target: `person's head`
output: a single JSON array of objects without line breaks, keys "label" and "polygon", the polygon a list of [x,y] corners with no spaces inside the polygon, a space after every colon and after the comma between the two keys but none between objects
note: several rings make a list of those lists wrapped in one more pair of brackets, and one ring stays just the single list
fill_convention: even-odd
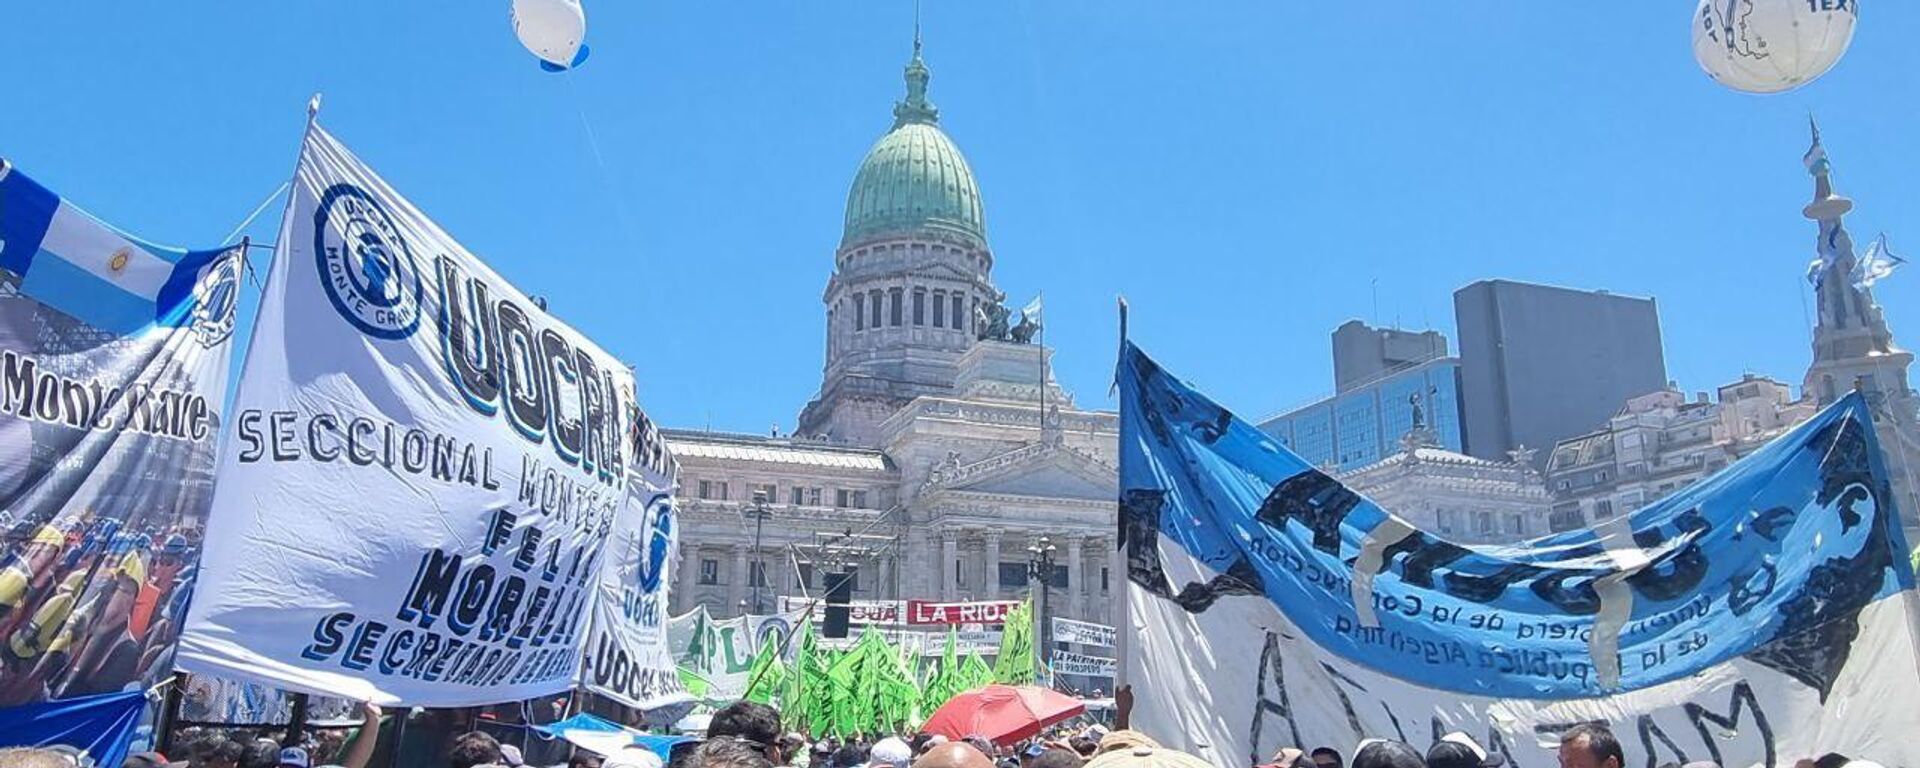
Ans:
[{"label": "person's head", "polygon": [[745,741],[759,748],[774,765],[785,764],[786,760],[780,745],[782,730],[779,713],[766,704],[742,700],[731,704],[715,713],[710,722],[707,731],[707,740],[713,741],[728,737]]},{"label": "person's head", "polygon": [[39,748],[0,748],[0,768],[71,768],[74,764],[68,756],[55,750]]},{"label": "person's head", "polygon": [[456,737],[448,753],[448,764],[450,768],[472,768],[476,766],[499,763],[502,759],[499,742],[491,735],[478,731],[472,731]]},{"label": "person's head", "polygon": [[1310,757],[1317,768],[1344,768],[1343,758],[1338,750],[1328,747],[1320,747],[1312,751]]},{"label": "person's head", "polygon": [[1424,768],[1424,759],[1421,753],[1403,742],[1375,739],[1363,741],[1356,751],[1353,764],[1354,768]]},{"label": "person's head", "polygon": [[1576,726],[1562,734],[1558,751],[1558,760],[1561,768],[1624,768],[1624,753],[1620,744],[1610,729],[1601,724],[1591,723]]},{"label": "person's head", "polygon": [[1028,764],[1029,768],[1080,768],[1085,762],[1078,753],[1072,750],[1055,747],[1045,749],[1037,756],[1033,757]]},{"label": "person's head", "polygon": [[1090,759],[1098,750],[1098,741],[1087,736],[1075,736],[1069,740],[1069,746],[1083,759]]},{"label": "person's head", "polygon": [[1497,768],[1505,763],[1504,755],[1490,754],[1468,735],[1457,731],[1446,734],[1431,746],[1426,755],[1427,768]]},{"label": "person's head", "polygon": [[247,744],[243,748],[240,762],[241,768],[275,768],[279,755],[279,748],[278,744],[269,739],[258,739]]},{"label": "person's head", "polygon": [[602,768],[602,760],[600,756],[581,750],[576,750],[575,754],[568,761],[567,768]]},{"label": "person's head", "polygon": [[688,759],[686,768],[772,768],[772,763],[761,748],[737,738],[719,738],[709,740],[699,745]]},{"label": "person's head", "polygon": [[857,743],[848,743],[835,751],[829,761],[830,768],[858,768],[866,764],[868,756],[868,751]]},{"label": "person's head", "polygon": [[209,745],[199,759],[206,768],[239,768],[245,749],[244,745],[234,741],[222,739],[216,743]]},{"label": "person's head", "polygon": [[985,753],[968,743],[946,743],[930,748],[913,763],[912,768],[992,768],[993,762]]},{"label": "person's head", "polygon": [[312,762],[308,753],[305,749],[298,747],[288,747],[278,751],[276,762],[276,768],[312,768]]},{"label": "person's head", "polygon": [[916,755],[923,755],[930,750],[936,747],[950,743],[950,739],[944,735],[940,734],[925,735],[925,739],[917,746]]},{"label": "person's head", "polygon": [[121,763],[121,768],[184,768],[188,764],[184,761],[175,762],[170,760],[162,753],[149,751],[128,754]]},{"label": "person's head", "polygon": [[869,765],[873,768],[909,768],[914,756],[914,749],[901,739],[896,737],[887,737],[875,743],[869,753]]}]

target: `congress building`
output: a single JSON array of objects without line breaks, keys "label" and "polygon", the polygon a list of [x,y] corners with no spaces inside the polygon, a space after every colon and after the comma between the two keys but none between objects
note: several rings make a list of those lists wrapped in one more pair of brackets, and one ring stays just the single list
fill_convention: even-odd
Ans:
[{"label": "congress building", "polygon": [[844,231],[824,287],[825,366],[818,394],[802,409],[794,435],[752,435],[669,429],[668,442],[680,462],[681,552],[671,598],[676,614],[702,605],[716,617],[772,612],[800,597],[819,597],[833,573],[851,580],[853,601],[1010,599],[1026,596],[1045,576],[1050,614],[1107,622],[1109,590],[1121,588],[1121,576],[1109,570],[1117,480],[1117,415],[1083,409],[1047,375],[1049,349],[1034,342],[1039,323],[1005,307],[1005,295],[995,284],[981,191],[961,151],[943,130],[927,89],[930,76],[916,40],[892,123],[860,163],[847,198]]}]

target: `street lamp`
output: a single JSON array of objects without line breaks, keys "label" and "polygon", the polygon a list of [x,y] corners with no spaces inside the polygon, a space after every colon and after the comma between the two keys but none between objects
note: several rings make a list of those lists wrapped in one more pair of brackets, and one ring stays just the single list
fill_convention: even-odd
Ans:
[{"label": "street lamp", "polygon": [[763,614],[762,589],[766,581],[766,567],[761,553],[763,527],[765,520],[771,516],[768,506],[770,500],[764,487],[753,490],[751,504],[742,511],[744,515],[754,519],[753,564],[750,568],[749,579],[752,589],[752,614]]},{"label": "street lamp", "polygon": [[1035,629],[1041,651],[1036,661],[1044,666],[1052,653],[1050,637],[1049,587],[1055,572],[1057,547],[1045,536],[1041,536],[1027,547],[1029,572],[1030,577],[1038,580],[1038,618]]}]

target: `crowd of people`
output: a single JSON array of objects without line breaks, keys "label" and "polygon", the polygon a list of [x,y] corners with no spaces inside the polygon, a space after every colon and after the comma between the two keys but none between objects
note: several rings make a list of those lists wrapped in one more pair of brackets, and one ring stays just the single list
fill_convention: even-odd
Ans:
[{"label": "crowd of people", "polygon": [[[717,711],[703,737],[674,744],[666,757],[638,744],[606,755],[578,749],[560,767],[577,768],[1210,768],[1211,764],[1193,755],[1166,747],[1150,735],[1129,728],[1125,706],[1112,728],[1092,722],[1058,723],[1026,738],[996,741],[978,735],[957,739],[930,733],[873,734],[815,740],[783,726],[779,712],[767,704],[741,701]],[[121,768],[368,768],[383,737],[381,708],[362,704],[362,726],[350,732],[314,732],[290,747],[263,732],[207,730],[187,733],[180,761],[152,751],[128,756]],[[1466,733],[1453,731],[1423,750],[1401,741],[1371,738],[1353,745],[1350,762],[1337,747],[1287,747],[1249,768],[1502,768],[1506,756],[1490,752]],[[519,749],[480,729],[450,735],[431,758],[398,758],[391,764],[425,768],[523,768],[529,765]],[[1563,732],[1558,745],[1558,768],[1627,768],[1624,746],[1604,724],[1584,724]],[[95,768],[77,750],[63,749],[0,749],[0,768]],[[1794,768],[1882,768],[1876,763],[1836,754],[1800,760]],[[1659,768],[1721,768],[1712,762],[1664,763]]]}]

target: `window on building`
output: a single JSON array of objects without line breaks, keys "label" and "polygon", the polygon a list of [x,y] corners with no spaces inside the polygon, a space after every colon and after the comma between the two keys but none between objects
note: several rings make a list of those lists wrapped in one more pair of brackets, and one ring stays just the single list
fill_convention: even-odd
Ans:
[{"label": "window on building", "polygon": [[714,559],[704,559],[700,559],[698,582],[703,585],[719,585],[719,562]]},{"label": "window on building", "polygon": [[856,330],[864,330],[866,317],[864,304],[856,294],[852,302],[855,312]]},{"label": "window on building", "polygon": [[998,586],[1004,588],[1021,588],[1027,584],[1027,564],[1018,562],[1000,562],[998,568]]},{"label": "window on building", "polygon": [[716,481],[702,480],[698,482],[697,491],[698,498],[712,500],[728,500],[728,483],[724,481]]},{"label": "window on building", "polygon": [[914,326],[923,326],[926,324],[925,319],[925,305],[927,294],[924,289],[915,289],[912,298],[912,318]]},{"label": "window on building", "polygon": [[932,293],[932,325],[936,328],[941,328],[945,326],[946,292],[937,290]]},{"label": "window on building", "polygon": [[1614,517],[1614,506],[1612,500],[1606,499],[1596,500],[1594,507],[1594,515],[1595,519],[1608,519]]},{"label": "window on building", "polygon": [[1443,533],[1451,533],[1455,532],[1458,526],[1458,515],[1457,511],[1449,509],[1442,509],[1437,512],[1436,518],[1439,531]]},{"label": "window on building", "polygon": [[1101,567],[1100,588],[1103,593],[1110,591],[1110,567]]},{"label": "window on building", "polygon": [[1555,505],[1549,515],[1549,524],[1551,531],[1557,533],[1585,527],[1586,521],[1578,501],[1573,501]]},{"label": "window on building", "polygon": [[963,294],[957,292],[951,295],[951,327],[958,330],[966,327],[964,322],[965,314],[965,298]]},{"label": "window on building", "polygon": [[1523,534],[1523,521],[1522,516],[1518,513],[1508,513],[1505,517],[1505,533],[1517,536]]},{"label": "window on building", "polygon": [[1491,512],[1481,511],[1474,514],[1476,532],[1482,535],[1489,535],[1495,532],[1494,522]]},{"label": "window on building", "polygon": [[751,499],[757,503],[774,503],[778,501],[777,485],[772,483],[751,485]]},{"label": "window on building", "polygon": [[802,589],[811,590],[816,587],[814,566],[810,563],[800,563],[797,567],[799,581]]},{"label": "window on building", "polygon": [[763,561],[755,561],[750,563],[749,586],[762,588],[770,586],[767,576],[767,563]]},{"label": "window on building", "polygon": [[804,503],[804,488],[797,486],[792,486],[789,490],[789,504],[798,506]]},{"label": "window on building", "polygon": [[1604,483],[1608,481],[1609,477],[1609,473],[1604,470],[1596,472],[1596,482]]},{"label": "window on building", "polygon": [[883,314],[883,293],[876,288],[868,293],[869,301],[869,314],[871,327],[877,328],[881,326]]},{"label": "window on building", "polygon": [[835,506],[839,508],[867,508],[867,490],[836,489]]},{"label": "window on building", "polygon": [[888,290],[890,307],[889,320],[891,326],[897,327],[903,325],[903,302],[904,292],[902,288],[892,288]]}]

